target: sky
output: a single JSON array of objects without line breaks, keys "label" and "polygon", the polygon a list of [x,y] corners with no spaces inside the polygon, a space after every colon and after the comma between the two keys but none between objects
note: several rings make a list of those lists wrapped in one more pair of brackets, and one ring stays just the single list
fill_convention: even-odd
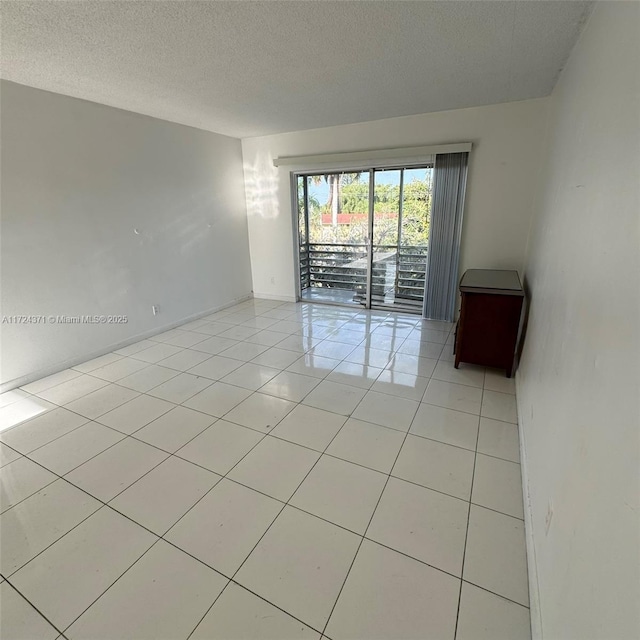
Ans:
[{"label": "sky", "polygon": [[[400,181],[400,170],[397,169],[393,170],[381,170],[375,172],[375,179],[377,184],[399,185]],[[328,184],[324,178],[318,185],[310,182],[309,186],[309,194],[315,197],[321,203],[327,203],[329,192]],[[425,179],[427,169],[405,169],[405,174],[404,178],[405,182],[410,181],[416,178],[423,180]],[[368,184],[368,179],[367,172],[363,172],[361,176],[361,182]]]}]

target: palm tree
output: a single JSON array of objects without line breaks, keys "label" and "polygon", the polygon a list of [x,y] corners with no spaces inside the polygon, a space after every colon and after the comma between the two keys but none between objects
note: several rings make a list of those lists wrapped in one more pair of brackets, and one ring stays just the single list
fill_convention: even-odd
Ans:
[{"label": "palm tree", "polygon": [[315,185],[319,185],[324,177],[329,189],[329,193],[327,205],[327,209],[332,213],[332,226],[337,229],[338,219],[338,215],[341,211],[341,199],[340,188],[342,184],[349,184],[359,182],[362,173],[335,173],[311,176]]}]

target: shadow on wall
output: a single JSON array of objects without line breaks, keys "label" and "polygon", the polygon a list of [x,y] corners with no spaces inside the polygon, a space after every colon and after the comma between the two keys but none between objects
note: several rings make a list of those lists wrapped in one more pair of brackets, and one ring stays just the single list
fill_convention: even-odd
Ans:
[{"label": "shadow on wall", "polygon": [[258,152],[253,163],[245,163],[244,167],[245,177],[245,186],[247,202],[247,216],[252,217],[259,217],[263,219],[276,219],[279,215],[278,191],[279,187],[279,171],[273,164],[273,158],[269,152]]},{"label": "shadow on wall", "polygon": [[525,275],[523,278],[523,287],[525,295],[523,308],[516,347],[516,354],[515,358],[514,372],[518,370],[523,354],[531,307],[531,290],[528,280]]}]

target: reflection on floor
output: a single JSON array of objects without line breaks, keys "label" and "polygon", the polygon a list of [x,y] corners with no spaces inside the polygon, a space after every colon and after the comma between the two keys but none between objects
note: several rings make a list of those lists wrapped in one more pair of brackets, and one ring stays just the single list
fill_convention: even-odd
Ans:
[{"label": "reflection on floor", "polygon": [[310,287],[302,290],[301,297],[303,301],[345,304],[353,304],[359,307],[363,306],[361,298],[357,292],[351,290],[323,287]]},{"label": "reflection on floor", "polygon": [[[324,287],[308,287],[302,291],[301,298],[303,302],[315,302],[330,303],[344,305],[352,305],[356,307],[364,308],[364,294],[352,290]],[[372,297],[372,307],[379,309],[414,314],[421,314],[422,310],[422,301],[396,297],[395,297],[392,291],[384,296],[381,295]]]},{"label": "reflection on floor", "polygon": [[252,300],[116,351],[0,396],[2,487],[0,587],[3,638],[165,638],[180,639],[351,638],[526,639],[530,637],[525,543],[514,386],[502,373],[472,366],[452,368],[452,326],[411,316],[318,305]]}]

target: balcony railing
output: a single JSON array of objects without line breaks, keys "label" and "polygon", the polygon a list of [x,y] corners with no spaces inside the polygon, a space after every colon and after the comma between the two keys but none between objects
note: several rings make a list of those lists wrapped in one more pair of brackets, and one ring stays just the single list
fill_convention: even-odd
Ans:
[{"label": "balcony railing", "polygon": [[[364,296],[366,291],[367,271],[367,246],[363,244],[316,244],[300,245],[300,275],[302,288],[333,288],[353,291],[358,295]],[[424,294],[427,248],[416,246],[374,245],[372,280],[372,297],[377,298],[398,298],[417,302],[422,300]]]}]

